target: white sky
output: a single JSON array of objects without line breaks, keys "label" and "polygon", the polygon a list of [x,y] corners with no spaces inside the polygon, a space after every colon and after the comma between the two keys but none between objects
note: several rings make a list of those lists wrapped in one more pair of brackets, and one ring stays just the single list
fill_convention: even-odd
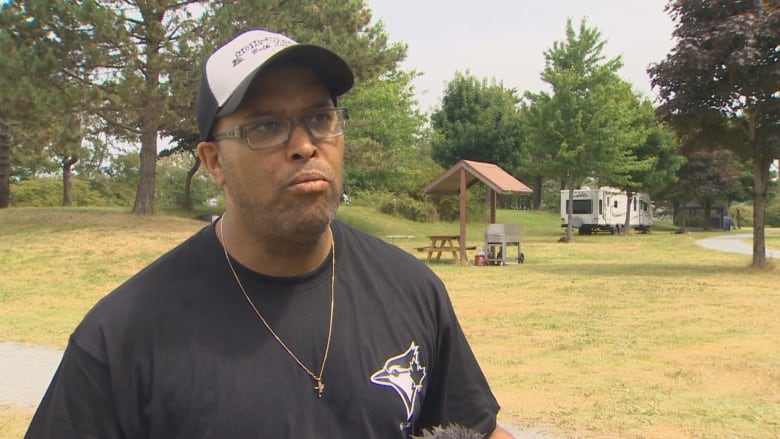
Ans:
[{"label": "white sky", "polygon": [[456,71],[469,71],[479,78],[494,78],[508,88],[514,88],[521,92],[546,90],[546,84],[539,79],[544,63],[544,51],[552,47],[554,42],[565,40],[566,17],[571,17],[576,31],[582,18],[586,16],[589,27],[596,27],[607,42],[604,53],[608,59],[622,54],[624,66],[619,72],[620,76],[634,84],[637,91],[653,97],[646,69],[649,64],[662,61],[674,44],[671,36],[674,28],[672,19],[664,12],[665,0],[367,0],[368,7],[372,10],[374,22],[382,19],[391,42],[402,42],[408,45],[407,59],[402,65],[404,69],[425,73],[414,82],[421,110],[428,112],[439,105],[444,90]]}]

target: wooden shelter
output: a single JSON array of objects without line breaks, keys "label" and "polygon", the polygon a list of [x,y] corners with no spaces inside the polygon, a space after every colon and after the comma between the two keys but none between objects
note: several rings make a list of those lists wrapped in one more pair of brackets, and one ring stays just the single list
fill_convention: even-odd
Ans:
[{"label": "wooden shelter", "polygon": [[468,160],[460,160],[460,161],[423,188],[424,193],[435,195],[460,195],[460,261],[466,261],[466,197],[467,189],[479,182],[483,183],[489,188],[490,211],[490,223],[496,223],[496,194],[529,194],[533,192],[528,186],[518,180],[495,164]]}]

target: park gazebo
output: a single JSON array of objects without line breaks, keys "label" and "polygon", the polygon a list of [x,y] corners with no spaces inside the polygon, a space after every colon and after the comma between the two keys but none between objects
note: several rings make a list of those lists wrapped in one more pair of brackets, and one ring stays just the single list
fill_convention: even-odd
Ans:
[{"label": "park gazebo", "polygon": [[467,189],[480,181],[488,187],[488,195],[490,206],[490,223],[496,223],[496,200],[497,194],[529,194],[534,191],[495,164],[468,160],[463,159],[457,163],[423,188],[423,192],[432,195],[459,195],[460,205],[459,209],[460,217],[460,261],[468,260],[466,253],[466,197]]}]

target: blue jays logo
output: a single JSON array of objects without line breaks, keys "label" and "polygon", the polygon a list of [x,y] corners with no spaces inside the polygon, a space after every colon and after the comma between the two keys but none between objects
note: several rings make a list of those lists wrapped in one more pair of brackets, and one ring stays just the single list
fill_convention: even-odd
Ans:
[{"label": "blue jays logo", "polygon": [[419,347],[413,341],[410,346],[404,353],[387,359],[383,367],[379,370],[373,373],[370,379],[372,383],[382,386],[390,387],[398,393],[405,407],[407,415],[407,421],[411,419],[414,411],[415,403],[418,393],[422,390],[424,381],[426,377],[426,368],[421,365],[419,361]]}]

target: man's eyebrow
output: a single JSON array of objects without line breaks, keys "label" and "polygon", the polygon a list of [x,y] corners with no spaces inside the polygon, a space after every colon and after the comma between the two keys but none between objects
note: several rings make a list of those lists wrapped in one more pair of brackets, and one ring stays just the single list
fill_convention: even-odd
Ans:
[{"label": "man's eyebrow", "polygon": [[261,109],[257,109],[252,111],[247,115],[248,120],[252,120],[261,118],[274,116],[278,114],[279,113],[271,110]]},{"label": "man's eyebrow", "polygon": [[[248,119],[253,120],[258,119],[278,116],[281,112],[268,109],[259,108],[250,112],[247,116]],[[314,103],[302,109],[300,113],[304,114],[310,111],[322,110],[323,109],[335,108],[331,99],[326,99]]]}]

